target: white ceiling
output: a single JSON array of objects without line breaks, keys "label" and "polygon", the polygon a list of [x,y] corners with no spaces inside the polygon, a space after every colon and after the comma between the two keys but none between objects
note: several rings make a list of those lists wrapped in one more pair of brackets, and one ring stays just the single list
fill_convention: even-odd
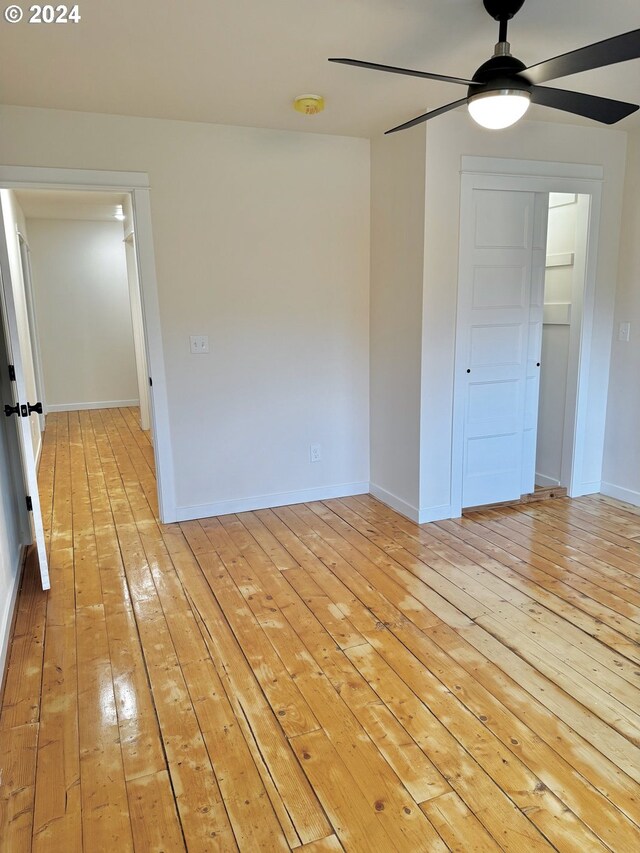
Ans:
[{"label": "white ceiling", "polygon": [[[164,0],[80,0],[81,23],[60,25],[27,24],[28,4],[22,1],[26,19],[15,25],[0,22],[4,74],[0,101],[9,104],[362,136],[371,136],[436,106],[465,96],[463,87],[327,63],[328,56],[342,56],[466,77],[491,55],[497,36],[497,24],[486,14],[481,0]],[[510,26],[509,37],[513,53],[528,65],[640,26],[639,0],[528,0]],[[637,103],[640,96],[640,59],[582,74],[550,84]],[[326,112],[314,117],[301,116],[290,107],[295,95],[311,92],[326,96]],[[554,110],[531,107],[531,119],[577,122],[581,120]],[[621,130],[640,125],[638,112],[618,125]]]},{"label": "white ceiling", "polygon": [[119,193],[88,191],[54,190],[17,190],[16,195],[26,219],[57,219],[115,221],[114,214],[118,206],[124,203],[124,195]]}]

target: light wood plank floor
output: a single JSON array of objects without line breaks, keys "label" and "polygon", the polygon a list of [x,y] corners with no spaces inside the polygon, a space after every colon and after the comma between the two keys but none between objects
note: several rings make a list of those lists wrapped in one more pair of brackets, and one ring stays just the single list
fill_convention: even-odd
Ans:
[{"label": "light wood plank floor", "polygon": [[43,595],[31,560],[22,586],[0,721],[0,845],[3,851],[88,851],[311,851],[544,851],[640,851],[640,648],[638,644],[640,511],[600,496],[526,504],[419,527],[369,497],[334,500],[165,526],[157,522],[152,451],[130,408],[48,416],[40,475],[53,589]]}]

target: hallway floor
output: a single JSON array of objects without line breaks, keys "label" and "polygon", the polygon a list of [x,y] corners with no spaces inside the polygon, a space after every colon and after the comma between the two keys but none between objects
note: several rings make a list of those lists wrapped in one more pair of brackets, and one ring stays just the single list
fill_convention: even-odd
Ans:
[{"label": "hallway floor", "polygon": [[0,850],[75,853],[173,851],[371,851],[377,853],[460,851],[640,851],[640,510],[599,496],[518,505],[419,527],[368,496],[251,512],[173,525],[158,524],[152,449],[131,408],[48,415],[40,471],[41,496],[50,553],[51,592],[42,593],[32,555],[23,579],[0,719]]}]

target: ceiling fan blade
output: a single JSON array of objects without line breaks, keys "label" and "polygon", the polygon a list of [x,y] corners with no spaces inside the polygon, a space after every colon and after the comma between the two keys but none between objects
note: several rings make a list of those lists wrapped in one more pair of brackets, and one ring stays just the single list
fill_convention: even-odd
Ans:
[{"label": "ceiling fan blade", "polygon": [[328,61],[343,64],[370,69],[434,80],[459,84],[467,86],[472,85],[479,85],[468,79],[436,74],[374,63],[345,58],[329,58]]},{"label": "ceiling fan blade", "polygon": [[637,105],[587,94],[547,87],[534,86],[531,95],[532,102],[541,105],[561,110],[592,119],[607,124],[614,124],[639,109]]},{"label": "ceiling fan blade", "polygon": [[421,123],[425,122],[430,119],[454,109],[467,103],[467,98],[463,98],[442,107],[435,109],[393,128],[385,132],[385,135],[409,128]]},{"label": "ceiling fan blade", "polygon": [[640,28],[587,46],[547,60],[525,69],[524,75],[535,84],[541,83],[585,71],[614,64],[633,59],[640,58]]}]

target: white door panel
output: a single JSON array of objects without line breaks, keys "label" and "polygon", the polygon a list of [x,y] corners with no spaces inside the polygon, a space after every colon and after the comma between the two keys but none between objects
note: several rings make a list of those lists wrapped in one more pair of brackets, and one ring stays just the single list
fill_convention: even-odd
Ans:
[{"label": "white door panel", "polygon": [[[35,404],[36,400],[27,400],[27,396],[22,357],[20,346],[15,304],[2,207],[0,205],[0,296],[2,300],[2,321],[5,325],[6,346],[15,374],[15,380],[11,384],[13,392],[13,398],[8,405],[18,405],[20,410],[19,414],[12,414],[11,419],[15,424],[18,434],[25,493],[31,500],[31,525],[32,541],[36,542],[42,585],[43,589],[49,589],[50,585],[43,524],[39,498],[34,450],[30,420],[38,415],[28,415],[27,403]],[[1,365],[2,369],[6,369],[6,365]],[[3,411],[0,416],[5,416]]]},{"label": "white door panel", "polygon": [[531,354],[529,345],[534,229],[536,213],[535,194],[509,191],[473,190],[473,215],[464,219],[461,228],[462,242],[458,332],[461,336],[459,369],[464,372],[465,387],[462,506],[472,506],[516,499],[522,494],[525,408],[528,396],[533,396],[533,390],[527,392],[527,370]]}]

